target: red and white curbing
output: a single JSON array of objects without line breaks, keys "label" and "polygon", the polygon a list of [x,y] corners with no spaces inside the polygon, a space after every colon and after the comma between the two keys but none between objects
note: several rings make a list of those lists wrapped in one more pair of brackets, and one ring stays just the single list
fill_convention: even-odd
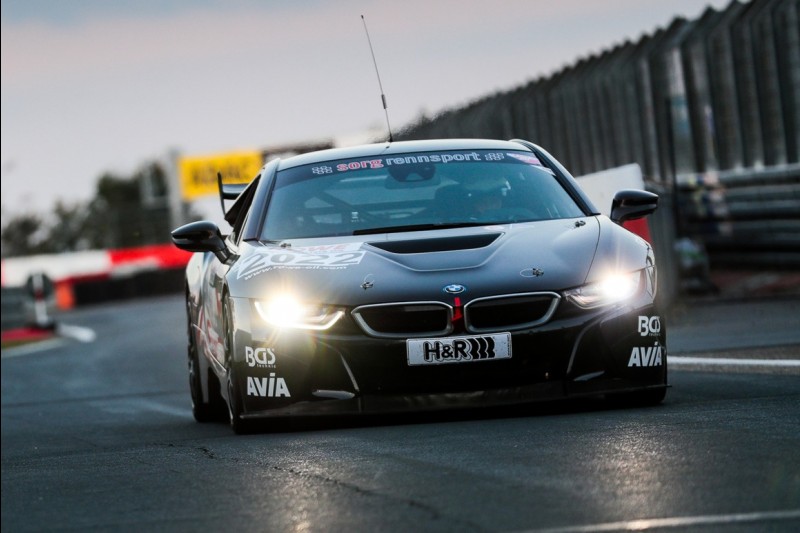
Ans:
[{"label": "red and white curbing", "polygon": [[49,254],[2,259],[2,287],[23,287],[32,275],[40,273],[44,274],[52,280],[56,287],[56,297],[60,308],[72,308],[71,289],[75,283],[86,281],[128,277],[146,271],[183,268],[189,261],[191,253],[178,249],[173,244],[160,244],[124,249],[74,252],[59,254]]}]

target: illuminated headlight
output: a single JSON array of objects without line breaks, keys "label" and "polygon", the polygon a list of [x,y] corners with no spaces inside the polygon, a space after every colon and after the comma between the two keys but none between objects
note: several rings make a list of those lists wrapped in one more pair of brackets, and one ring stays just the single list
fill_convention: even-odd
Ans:
[{"label": "illuminated headlight", "polygon": [[267,301],[255,301],[255,307],[262,319],[272,325],[280,327],[314,330],[326,330],[333,326],[344,314],[344,310],[331,306],[304,303],[290,296],[282,295]]},{"label": "illuminated headlight", "polygon": [[621,302],[630,298],[637,294],[641,281],[641,270],[631,273],[611,275],[597,282],[590,283],[564,293],[566,297],[580,307],[588,309]]}]

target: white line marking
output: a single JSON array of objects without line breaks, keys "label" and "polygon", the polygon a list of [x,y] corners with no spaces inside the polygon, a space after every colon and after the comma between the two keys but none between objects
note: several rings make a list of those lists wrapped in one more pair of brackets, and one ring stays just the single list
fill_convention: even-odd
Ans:
[{"label": "white line marking", "polygon": [[[53,338],[41,341],[35,341],[31,343],[16,347],[4,349],[2,355],[2,359],[29,355],[52,349],[65,344],[64,338]],[[86,343],[90,343],[95,341],[97,336],[94,330],[79,326],[63,324],[57,324],[56,329],[56,333],[60,336]]]},{"label": "white line marking", "polygon": [[190,408],[180,408],[165,404],[154,400],[141,399],[137,402],[144,408],[153,411],[182,418],[192,418],[192,414]]},{"label": "white line marking", "polygon": [[644,531],[659,528],[683,528],[701,525],[724,525],[782,520],[800,519],[800,510],[745,513],[735,514],[646,519],[578,526],[572,526],[557,528],[527,530],[532,533],[591,533],[611,531]]},{"label": "white line marking", "polygon": [[152,399],[131,397],[127,398],[114,398],[91,401],[92,406],[106,413],[117,415],[132,416],[155,412],[184,419],[192,419],[191,409],[188,407],[183,408],[170,405]]},{"label": "white line marking", "polygon": [[92,329],[79,326],[64,324],[57,324],[57,331],[60,335],[71,338],[80,342],[89,343],[96,340],[96,333]]},{"label": "white line marking", "polygon": [[800,367],[800,359],[748,359],[726,358],[692,357],[676,356],[668,356],[668,364],[673,365],[700,365],[723,366],[764,366],[787,367]]},{"label": "white line marking", "polygon": [[29,355],[58,347],[66,343],[63,339],[55,338],[11,348],[4,349],[2,352],[2,359]]}]

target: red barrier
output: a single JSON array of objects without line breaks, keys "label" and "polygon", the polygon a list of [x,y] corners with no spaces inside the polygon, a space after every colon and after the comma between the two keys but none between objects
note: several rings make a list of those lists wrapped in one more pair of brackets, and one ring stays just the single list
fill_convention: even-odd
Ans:
[{"label": "red barrier", "polygon": [[163,244],[159,245],[152,245],[125,249],[111,250],[108,252],[111,259],[112,268],[131,265],[152,265],[158,268],[178,268],[185,267],[189,260],[192,254],[178,248],[171,244]]},{"label": "red barrier", "polygon": [[191,253],[177,248],[171,244],[160,244],[131,248],[101,251],[91,251],[9,258],[2,261],[2,286],[21,286],[33,274],[44,274],[54,283],[56,304],[60,309],[68,309],[76,305],[73,290],[76,283],[107,280],[111,278],[123,278],[147,271],[180,269],[185,267],[191,257]]},{"label": "red barrier", "polygon": [[652,240],[651,235],[649,230],[649,226],[646,218],[639,218],[641,219],[630,220],[626,221],[621,225],[626,229],[639,236],[645,240],[652,245]]}]

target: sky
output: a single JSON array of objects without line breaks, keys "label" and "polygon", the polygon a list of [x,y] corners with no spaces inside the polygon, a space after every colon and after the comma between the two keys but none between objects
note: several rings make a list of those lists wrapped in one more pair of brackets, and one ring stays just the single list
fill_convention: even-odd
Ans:
[{"label": "sky", "polygon": [[105,172],[126,177],[151,161],[166,161],[170,153],[193,156],[331,139],[340,144],[351,144],[385,132],[386,124],[379,87],[361,15],[365,17],[388,104],[389,120],[395,132],[420,116],[467,104],[496,91],[508,90],[553,73],[584,58],[667,26],[675,17],[698,18],[708,6],[723,10],[731,0],[406,0],[402,1],[324,0],[3,0],[0,30],[2,61],[2,221],[21,213],[50,211],[57,200],[70,204],[92,199],[97,181]]}]

